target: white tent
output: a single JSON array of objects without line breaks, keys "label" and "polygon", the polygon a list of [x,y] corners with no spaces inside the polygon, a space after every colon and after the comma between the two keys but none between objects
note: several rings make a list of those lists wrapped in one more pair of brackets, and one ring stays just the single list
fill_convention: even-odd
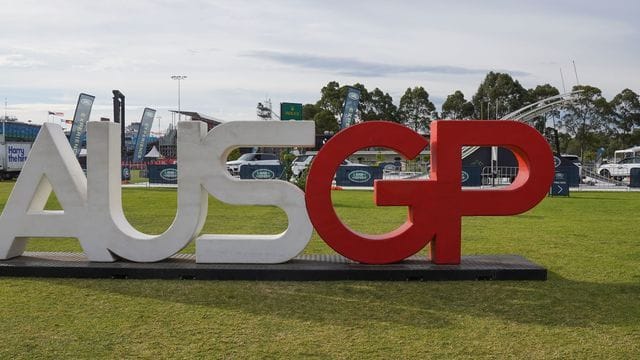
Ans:
[{"label": "white tent", "polygon": [[161,156],[160,152],[159,152],[155,146],[153,146],[151,150],[145,155],[145,158],[160,158]]}]

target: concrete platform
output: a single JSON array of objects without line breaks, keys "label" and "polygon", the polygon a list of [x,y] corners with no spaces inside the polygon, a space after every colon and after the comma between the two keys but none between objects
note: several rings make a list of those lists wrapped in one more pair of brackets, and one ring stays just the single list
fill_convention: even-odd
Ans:
[{"label": "concrete platform", "polygon": [[518,255],[485,255],[463,256],[460,265],[435,265],[421,257],[412,257],[400,263],[387,265],[366,265],[353,262],[338,255],[302,255],[284,264],[265,265],[257,264],[196,264],[194,254],[179,254],[164,261],[155,263],[136,263],[125,261],[106,263],[88,262],[83,253],[45,252],[25,252],[23,256],[8,260],[0,261],[0,276],[7,277],[103,278],[130,279],[186,279],[209,280],[252,280],[275,281],[329,281],[344,280],[379,281],[444,281],[467,280],[547,280],[546,269]]}]

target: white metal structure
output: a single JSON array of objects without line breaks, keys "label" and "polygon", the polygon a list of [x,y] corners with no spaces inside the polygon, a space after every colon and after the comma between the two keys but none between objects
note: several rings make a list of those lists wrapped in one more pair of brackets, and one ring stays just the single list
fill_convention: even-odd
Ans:
[{"label": "white metal structure", "polygon": [[[558,95],[547,98],[519,109],[501,117],[500,120],[515,120],[525,122],[530,121],[536,117],[547,113],[559,106],[567,102],[575,101],[576,95],[581,91],[574,91],[567,93]],[[464,159],[479,149],[479,146],[470,146],[462,148],[462,158]]]}]

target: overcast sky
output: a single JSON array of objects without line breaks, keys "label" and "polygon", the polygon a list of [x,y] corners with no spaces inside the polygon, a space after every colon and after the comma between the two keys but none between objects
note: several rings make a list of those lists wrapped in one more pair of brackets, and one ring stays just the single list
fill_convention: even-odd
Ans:
[{"label": "overcast sky", "polygon": [[640,93],[640,3],[633,1],[437,1],[177,1],[155,0],[117,1],[52,1],[0,0],[0,97],[8,101],[8,114],[25,121],[45,122],[49,111],[65,112],[65,118],[72,118],[78,94],[84,92],[97,96],[91,120],[112,116],[111,89],[120,89],[127,97],[127,121],[139,121],[144,106],[157,108],[163,129],[172,119],[167,110],[177,108],[177,84],[170,75],[188,75],[182,83],[181,109],[201,112],[227,120],[254,120],[256,104],[268,97],[276,107],[281,102],[316,102],[321,87],[333,79],[343,85],[359,82],[371,90],[377,86],[392,95],[396,104],[407,87],[424,86],[438,107],[448,95],[459,89],[470,99],[488,70],[507,72],[528,88],[548,82],[562,91],[560,72],[562,67],[567,90],[577,83],[571,60],[575,61],[580,83],[600,87],[608,100],[626,87]]}]

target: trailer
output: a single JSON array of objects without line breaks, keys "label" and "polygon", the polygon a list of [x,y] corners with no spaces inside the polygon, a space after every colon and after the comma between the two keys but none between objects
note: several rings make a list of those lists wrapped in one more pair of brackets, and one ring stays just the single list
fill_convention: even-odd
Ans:
[{"label": "trailer", "polygon": [[5,144],[0,145],[0,179],[6,180],[13,179],[18,177],[27,159],[29,151],[31,150],[32,144],[31,142],[8,142]]}]

